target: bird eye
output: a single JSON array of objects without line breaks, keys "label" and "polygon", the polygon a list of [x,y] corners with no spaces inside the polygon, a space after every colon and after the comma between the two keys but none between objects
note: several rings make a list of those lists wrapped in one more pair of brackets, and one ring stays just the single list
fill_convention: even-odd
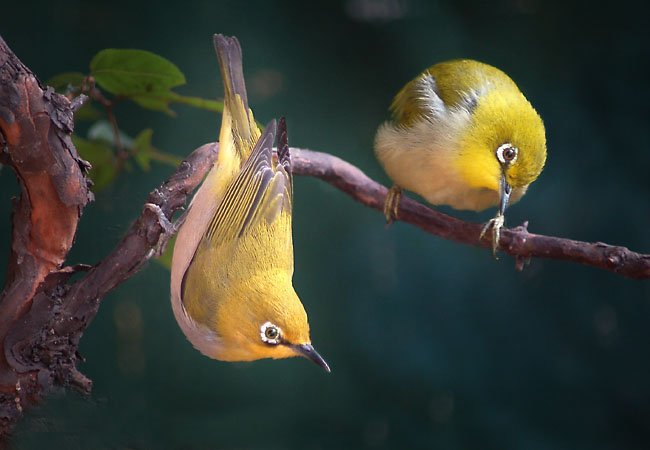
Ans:
[{"label": "bird eye", "polygon": [[280,328],[270,322],[266,322],[261,326],[260,331],[260,336],[262,341],[267,344],[272,345],[276,345],[280,343],[281,339],[281,333]]},{"label": "bird eye", "polygon": [[497,158],[501,164],[505,164],[507,165],[512,163],[516,160],[518,153],[518,149],[509,143],[505,143],[497,148],[496,153]]},{"label": "bird eye", "polygon": [[273,327],[268,327],[265,332],[265,336],[269,339],[276,339],[279,334],[278,330],[277,329]]}]

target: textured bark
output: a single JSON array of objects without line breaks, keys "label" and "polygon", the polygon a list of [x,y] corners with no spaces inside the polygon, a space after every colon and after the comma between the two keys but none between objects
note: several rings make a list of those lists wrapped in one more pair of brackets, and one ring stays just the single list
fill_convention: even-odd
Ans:
[{"label": "textured bark", "polygon": [[[77,371],[79,341],[83,332],[95,316],[104,295],[138,272],[147,262],[161,239],[168,218],[185,205],[190,195],[216,160],[218,144],[206,144],[191,154],[168,180],[150,194],[140,216],[112,252],[95,266],[64,267],[64,261],[72,245],[83,207],[92,199],[85,173],[89,168],[88,163],[80,159],[70,139],[73,128],[73,113],[84,101],[83,97],[71,101],[40,85],[37,79],[16,57],[0,37],[0,162],[12,168],[20,184],[22,194],[13,204],[11,249],[9,257],[7,279],[0,298],[0,437],[6,437],[25,407],[39,400],[48,387],[72,385],[89,392],[93,383]],[[502,230],[500,250],[517,257],[517,268],[521,270],[527,258],[540,257],[572,261],[611,271],[630,278],[650,278],[650,256],[601,243],[588,243],[527,233],[525,226]],[[293,148],[292,153],[293,173],[321,178],[365,205],[381,211],[387,189],[367,177],[361,170],[331,155]],[[468,223],[440,213],[404,196],[399,207],[399,219],[446,239],[491,249],[490,237],[480,240],[481,224]],[[87,273],[70,283],[70,276],[82,271]]]},{"label": "textured bark", "polygon": [[20,184],[21,194],[13,203],[12,220],[12,240],[5,285],[0,297],[0,340],[5,351],[0,352],[0,433],[7,433],[7,424],[16,419],[22,410],[22,405],[38,396],[32,387],[40,382],[37,373],[26,373],[12,363],[6,352],[10,335],[22,327],[22,318],[39,299],[39,287],[44,286],[49,274],[59,272],[72,245],[82,209],[92,198],[84,172],[90,166],[78,156],[70,138],[73,127],[73,112],[83,101],[72,102],[50,89],[44,89],[30,70],[23,65],[0,37],[0,133],[3,146],[2,162],[12,168]]},{"label": "textured bark", "polygon": [[[650,255],[636,253],[624,247],[610,245],[598,242],[591,243],[529,233],[525,224],[512,229],[502,228],[499,248],[502,252],[516,257],[516,268],[521,271],[530,257],[547,258],[570,261],[610,271],[629,278],[638,279],[650,279]],[[297,174],[317,177],[333,185],[364,205],[382,211],[387,188],[370,179],[358,168],[338,158],[328,154],[292,148],[293,173]],[[397,219],[411,224],[433,235],[458,242],[491,249],[491,233],[486,233],[483,239],[479,238],[484,225],[465,222],[437,211],[406,197],[401,198]]]},{"label": "textured bark", "polygon": [[[85,174],[91,166],[79,157],[70,139],[73,128],[73,113],[84,101],[83,96],[72,102],[48,88],[43,88],[32,72],[23,65],[0,37],[0,162],[12,168],[21,186],[20,197],[13,203],[12,224],[12,241],[6,283],[0,295],[0,416],[0,437],[6,437],[25,407],[39,400],[43,393],[52,385],[67,386],[72,385],[89,392],[93,383],[77,370],[79,341],[84,330],[92,321],[105,294],[136,273],[150,258],[163,230],[161,214],[170,217],[187,202],[188,198],[217,158],[218,144],[206,144],[189,156],[165,183],[151,193],[146,203],[157,205],[160,209],[145,207],[141,215],[114,250],[96,266],[64,267],[65,259],[72,245],[83,207],[93,198]],[[82,270],[87,274],[68,285],[69,277]]]}]

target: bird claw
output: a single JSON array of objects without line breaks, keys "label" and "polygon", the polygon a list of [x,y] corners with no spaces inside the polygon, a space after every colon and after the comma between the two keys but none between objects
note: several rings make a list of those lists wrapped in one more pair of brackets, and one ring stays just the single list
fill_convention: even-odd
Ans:
[{"label": "bird claw", "polygon": [[383,212],[386,218],[387,226],[390,226],[394,220],[398,219],[398,215],[399,203],[401,199],[402,195],[402,190],[399,186],[395,185],[389,189],[384,201]]},{"label": "bird claw", "polygon": [[481,232],[479,239],[482,239],[490,228],[492,229],[492,244],[493,254],[494,258],[498,260],[497,251],[499,244],[501,232],[501,228],[504,226],[505,218],[502,214],[498,214],[497,216],[491,219],[486,223]]},{"label": "bird claw", "polygon": [[[177,231],[182,223],[180,219],[175,223],[170,222],[162,210],[158,205],[151,203],[146,203],[142,209],[147,209],[153,212],[157,215],[158,221],[163,231],[159,238],[157,245],[148,252],[147,260],[154,256],[158,259],[165,251],[168,243],[171,238]],[[182,216],[183,221],[184,223],[184,217]]]}]

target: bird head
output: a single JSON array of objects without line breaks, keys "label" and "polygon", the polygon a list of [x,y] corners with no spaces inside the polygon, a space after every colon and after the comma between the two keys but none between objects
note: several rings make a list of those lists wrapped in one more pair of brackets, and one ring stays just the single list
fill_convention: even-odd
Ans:
[{"label": "bird head", "polygon": [[518,89],[495,88],[486,92],[479,97],[475,107],[472,111],[469,123],[460,137],[457,167],[467,183],[472,187],[488,189],[499,193],[499,214],[503,214],[513,189],[525,188],[540,175],[546,160],[546,145],[545,130],[542,120],[532,106]]},{"label": "bird head", "polygon": [[[234,361],[239,360],[254,360],[266,358],[274,359],[300,356],[305,357],[330,372],[329,366],[311,344],[307,315],[301,302],[288,279],[286,283],[278,282],[287,276],[283,273],[267,273],[259,276],[265,279],[252,280],[239,288],[239,292],[231,292],[234,301],[221,302],[217,309],[214,328],[219,340],[219,352],[218,359]],[[286,285],[283,290],[279,285]],[[264,286],[271,287],[268,291]]]}]

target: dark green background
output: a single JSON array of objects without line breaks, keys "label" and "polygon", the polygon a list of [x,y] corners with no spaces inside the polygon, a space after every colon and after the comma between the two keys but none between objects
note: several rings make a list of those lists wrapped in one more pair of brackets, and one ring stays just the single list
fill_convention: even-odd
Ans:
[{"label": "dark green background", "polygon": [[[61,391],[28,413],[16,431],[13,448],[323,449],[358,448],[515,449],[646,449],[650,447],[650,284],[570,263],[534,259],[523,273],[515,271],[512,257],[494,261],[490,252],[442,240],[399,222],[386,231],[382,217],[315,178],[295,179],[295,285],[309,313],[313,342],[334,369],[329,375],[304,359],[231,364],[210,360],[193,349],[175,323],[169,304],[169,272],[155,263],[107,296],[82,341],[81,351],[88,361],[80,367],[95,382],[92,398]],[[395,92],[407,81],[435,62],[461,57],[478,59],[504,69],[517,83],[545,120],[548,140],[548,166],[521,202],[507,211],[508,225],[529,221],[531,232],[623,245],[650,254],[649,41],[646,10],[639,4],[529,0],[430,2],[422,0],[363,0],[307,2],[89,2],[71,1],[3,4],[0,33],[26,65],[43,80],[63,71],[86,70],[93,55],[104,47],[148,49],[175,62],[188,77],[180,93],[215,98],[222,92],[211,36],[216,32],[238,36],[242,45],[251,105],[261,123],[286,114],[291,145],[340,155],[383,183],[388,181],[372,154],[373,137]],[[148,193],[172,172],[159,164],[151,171],[126,173],[85,210],[69,263],[95,263],[107,254],[139,212]],[[154,146],[180,156],[218,137],[220,116],[176,105],[177,119],[124,104],[117,111],[120,126],[133,136],[145,127],[154,127]],[[19,191],[12,173],[5,167],[0,173],[0,273],[4,273],[9,245],[10,197]],[[442,208],[468,220],[483,222],[494,213],[460,213]]]}]

